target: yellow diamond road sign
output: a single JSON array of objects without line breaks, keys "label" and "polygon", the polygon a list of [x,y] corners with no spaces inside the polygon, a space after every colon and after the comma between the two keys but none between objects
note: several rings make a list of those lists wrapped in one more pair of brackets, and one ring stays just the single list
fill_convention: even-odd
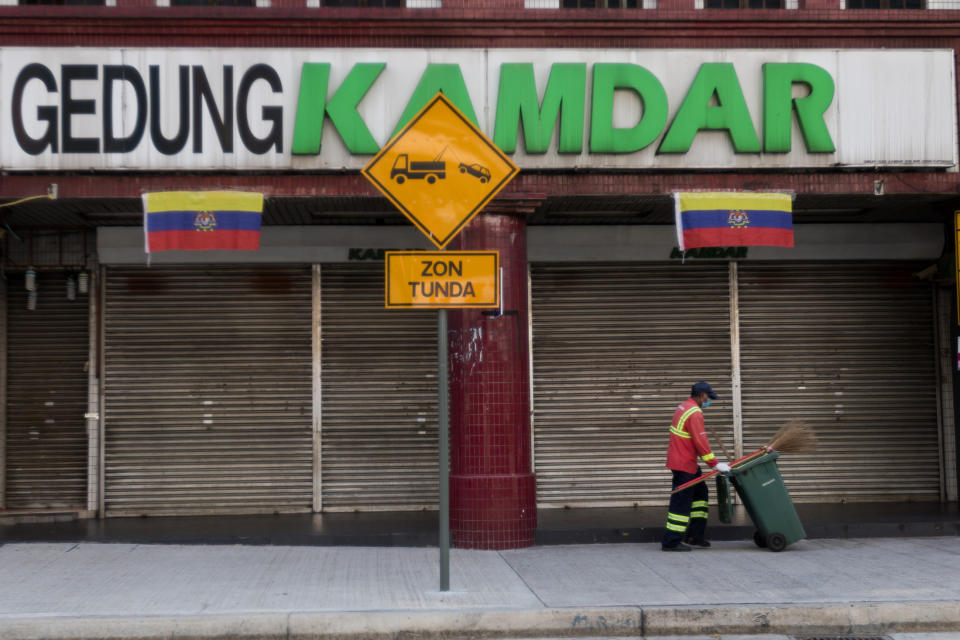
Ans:
[{"label": "yellow diamond road sign", "polygon": [[363,174],[385,195],[439,248],[443,248],[519,171],[518,167],[451,103],[439,92],[363,169]]}]

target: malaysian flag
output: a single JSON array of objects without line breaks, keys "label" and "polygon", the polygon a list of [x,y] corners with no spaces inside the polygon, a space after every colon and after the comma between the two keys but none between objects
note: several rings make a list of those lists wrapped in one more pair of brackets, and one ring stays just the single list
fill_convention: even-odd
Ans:
[{"label": "malaysian flag", "polygon": [[172,191],[148,193],[143,194],[145,249],[147,253],[168,250],[259,250],[263,194],[237,191]]},{"label": "malaysian flag", "polygon": [[769,193],[704,192],[674,193],[676,208],[676,225],[679,250],[706,247],[755,246],[770,246],[793,247],[792,198],[789,194]]}]

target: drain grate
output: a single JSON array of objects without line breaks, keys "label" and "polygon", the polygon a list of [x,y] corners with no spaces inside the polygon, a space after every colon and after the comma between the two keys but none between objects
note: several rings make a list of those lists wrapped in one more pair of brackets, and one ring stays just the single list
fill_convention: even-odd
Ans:
[{"label": "drain grate", "polygon": [[828,636],[816,635],[818,636],[795,636],[793,640],[893,640],[888,636],[849,636],[845,635],[841,636],[832,635]]}]

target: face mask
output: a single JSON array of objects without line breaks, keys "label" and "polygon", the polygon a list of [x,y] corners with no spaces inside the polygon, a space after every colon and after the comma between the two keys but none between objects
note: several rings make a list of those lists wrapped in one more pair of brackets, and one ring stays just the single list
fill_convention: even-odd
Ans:
[{"label": "face mask", "polygon": [[707,398],[704,402],[702,406],[705,408],[709,407],[711,403],[711,399],[709,398]]}]

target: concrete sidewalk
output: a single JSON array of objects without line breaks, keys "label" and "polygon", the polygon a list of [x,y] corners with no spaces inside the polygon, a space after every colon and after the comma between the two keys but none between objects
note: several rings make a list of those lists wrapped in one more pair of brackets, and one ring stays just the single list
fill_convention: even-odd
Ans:
[{"label": "concrete sidewalk", "polygon": [[804,540],[777,554],[743,541],[718,541],[712,549],[680,554],[660,552],[658,544],[568,545],[501,551],[451,550],[451,592],[439,592],[437,548],[396,548],[13,543],[0,548],[0,640],[51,638],[334,638],[374,640],[402,637],[430,638],[664,636],[719,634],[880,634],[939,631],[960,639],[960,536],[943,537]]}]

